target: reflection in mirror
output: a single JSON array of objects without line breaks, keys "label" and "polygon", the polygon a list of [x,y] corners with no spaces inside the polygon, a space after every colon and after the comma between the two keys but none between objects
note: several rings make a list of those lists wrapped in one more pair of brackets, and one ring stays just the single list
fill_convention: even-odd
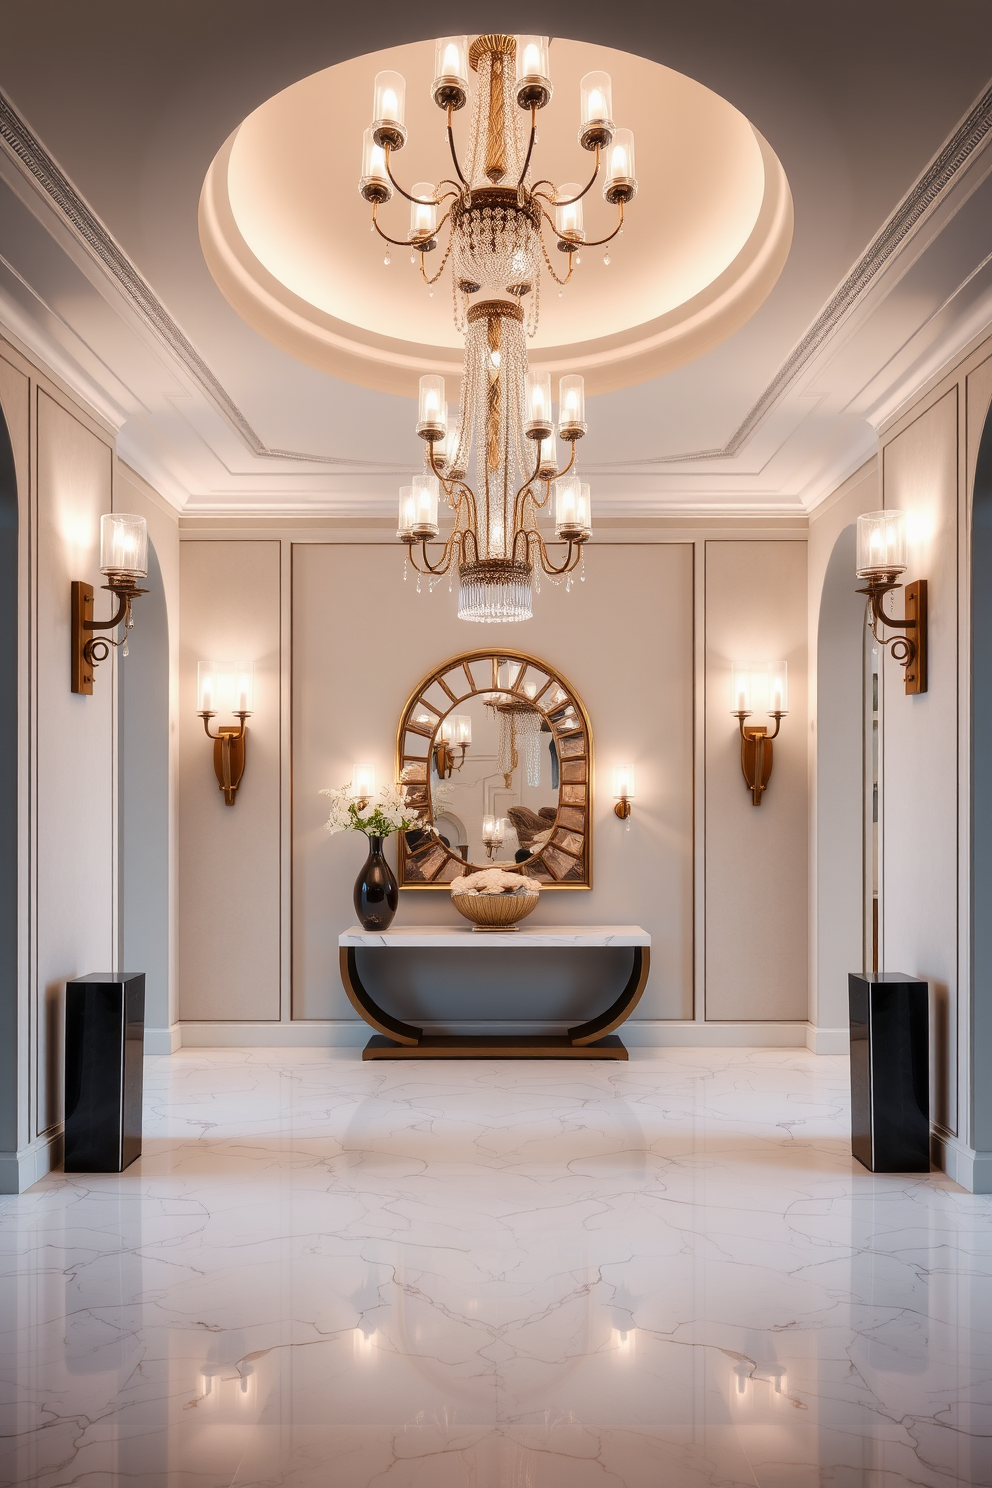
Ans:
[{"label": "reflection in mirror", "polygon": [[426,679],[405,710],[399,726],[397,766],[411,802],[420,808],[425,827],[407,833],[399,852],[400,884],[410,887],[444,887],[461,874],[482,866],[517,867],[553,887],[590,887],[589,803],[591,742],[588,721],[577,697],[553,669],[518,654],[477,652],[457,658]]}]

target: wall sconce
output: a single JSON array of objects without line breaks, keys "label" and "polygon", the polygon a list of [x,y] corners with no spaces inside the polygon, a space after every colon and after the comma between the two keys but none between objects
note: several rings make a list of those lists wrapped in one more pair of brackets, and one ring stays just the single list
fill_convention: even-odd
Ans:
[{"label": "wall sconce", "polygon": [[614,811],[618,818],[627,822],[631,814],[630,800],[635,796],[634,770],[629,765],[614,766],[613,777],[613,795],[615,802]]},{"label": "wall sconce", "polygon": [[[468,715],[450,714],[442,721],[437,742],[434,751],[435,767],[439,779],[448,779],[455,770],[460,771],[464,765],[467,748],[472,740],[472,718]],[[456,748],[461,752],[456,764],[455,755]]]},{"label": "wall sconce", "polygon": [[375,794],[376,786],[374,764],[353,763],[352,778],[349,793],[349,799],[357,806],[360,811],[364,811]]},{"label": "wall sconce", "polygon": [[[128,655],[127,632],[133,627],[132,600],[148,591],[137,586],[136,580],[147,576],[147,527],[144,517],[123,513],[101,515],[101,573],[108,578],[104,588],[116,596],[119,606],[111,619],[101,622],[93,619],[94,590],[90,584],[80,581],[71,582],[71,692],[85,695],[92,695],[95,667],[108,658],[112,648],[120,646],[122,656]],[[123,621],[125,634],[119,639],[91,634],[100,631],[115,631]]]},{"label": "wall sconce", "polygon": [[[214,767],[216,776],[226,803],[232,806],[244,772],[245,758],[246,720],[253,710],[254,664],[249,662],[201,662],[198,666],[198,715],[203,721],[206,734],[214,743]],[[233,713],[239,720],[239,725],[219,725],[216,735],[210,732],[209,720],[222,711]]]},{"label": "wall sconce", "polygon": [[[732,670],[733,715],[738,719],[741,741],[741,755],[742,771],[755,806],[759,806],[772,771],[773,754],[771,741],[779,735],[781,720],[788,712],[787,665],[783,662],[777,664],[734,663]],[[755,711],[766,711],[775,721],[774,730],[769,734],[766,726],[747,726],[744,721]]]},{"label": "wall sconce", "polygon": [[482,836],[487,854],[487,858],[491,859],[502,848],[505,828],[504,819],[485,814],[483,818]]},{"label": "wall sconce", "polygon": [[[905,693],[910,696],[927,692],[927,580],[919,580],[905,586],[905,613],[902,619],[885,614],[883,604],[886,593],[902,586],[897,577],[906,570],[906,515],[898,509],[861,514],[858,518],[856,576],[866,581],[865,587],[857,591],[867,596],[871,617],[871,629],[876,641],[883,647],[889,647],[892,658],[904,668]],[[879,637],[878,624],[914,632],[910,634]]]}]

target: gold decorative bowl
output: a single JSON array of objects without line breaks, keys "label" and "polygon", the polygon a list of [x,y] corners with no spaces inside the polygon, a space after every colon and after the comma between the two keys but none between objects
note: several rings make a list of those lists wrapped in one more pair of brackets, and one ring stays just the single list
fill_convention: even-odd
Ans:
[{"label": "gold decorative bowl", "polygon": [[537,890],[502,894],[451,894],[452,903],[462,915],[473,922],[477,930],[507,930],[516,928],[517,923],[531,913],[539,902],[540,894]]}]

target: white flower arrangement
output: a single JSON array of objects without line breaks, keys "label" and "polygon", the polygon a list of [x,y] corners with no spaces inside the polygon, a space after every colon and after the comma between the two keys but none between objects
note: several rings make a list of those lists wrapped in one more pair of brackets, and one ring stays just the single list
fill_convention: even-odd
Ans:
[{"label": "white flower arrangement", "polygon": [[342,831],[360,831],[369,836],[386,837],[398,831],[408,831],[419,825],[427,825],[420,822],[417,809],[408,804],[403,786],[383,786],[376,799],[364,801],[353,799],[348,785],[335,790],[324,789],[319,793],[330,798],[330,813],[324,827],[331,835]]},{"label": "white flower arrangement", "polygon": [[520,873],[514,873],[498,868],[488,868],[472,874],[464,875],[453,880],[451,884],[451,895],[467,894],[492,895],[540,892],[542,885],[540,881]]}]

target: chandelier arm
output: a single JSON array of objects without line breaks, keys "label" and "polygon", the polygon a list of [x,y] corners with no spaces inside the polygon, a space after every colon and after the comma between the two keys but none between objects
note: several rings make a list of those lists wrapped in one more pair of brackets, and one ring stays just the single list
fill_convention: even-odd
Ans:
[{"label": "chandelier arm", "polygon": [[431,470],[438,480],[448,501],[458,492],[454,510],[457,522],[459,508],[464,500],[470,513],[469,521],[474,525],[477,520],[475,497],[471,487],[461,478],[446,479],[443,473],[436,464],[435,449],[435,441],[430,441],[427,448],[428,458]]},{"label": "chandelier arm", "polygon": [[412,240],[402,240],[394,239],[382,230],[377,221],[377,203],[372,204],[373,209],[372,220],[374,228],[378,235],[391,245],[417,249],[418,245]]},{"label": "chandelier arm", "polygon": [[[420,271],[426,284],[431,285],[435,284],[443,273],[451,253],[453,245],[452,240],[449,236],[449,242],[435,275],[432,277],[427,274],[425,266],[425,256],[422,249],[420,253]],[[444,221],[448,220],[446,215]]]},{"label": "chandelier arm", "polygon": [[[595,168],[592,176],[588,183],[578,195],[562,202],[555,197],[554,205],[559,206],[571,205],[581,200],[596,182],[600,171],[600,148],[598,144],[595,148]],[[547,184],[554,185],[549,182]]]},{"label": "chandelier arm", "polygon": [[561,565],[557,566],[552,563],[547,551],[547,547],[541,535],[537,533],[543,570],[550,576],[563,576],[576,567],[581,555],[581,544],[576,544],[573,539],[569,539],[565,557]]},{"label": "chandelier arm", "polygon": [[575,464],[577,452],[576,447],[576,440],[571,440],[571,452],[569,460],[564,469],[558,472],[557,478],[563,477],[569,473]]},{"label": "chandelier arm", "polygon": [[518,193],[523,183],[529,168],[536,137],[537,127],[536,118],[537,110],[536,105],[531,105],[531,124],[530,137],[522,169],[517,184]]},{"label": "chandelier arm", "polygon": [[462,186],[469,186],[460,166],[457,156],[454,140],[452,124],[453,107],[449,104],[447,111],[447,138],[452,159],[458,179]]},{"label": "chandelier arm", "polygon": [[397,191],[406,199],[412,203],[428,206],[436,206],[440,204],[439,199],[426,200],[412,196],[398,182],[392,172],[390,161],[390,147],[387,143],[383,148],[386,171],[390,181]]},{"label": "chandelier arm", "polygon": [[581,246],[590,248],[594,246],[601,246],[607,244],[612,241],[623,228],[624,222],[623,202],[618,202],[619,218],[617,226],[611,234],[603,239],[584,242]]}]

